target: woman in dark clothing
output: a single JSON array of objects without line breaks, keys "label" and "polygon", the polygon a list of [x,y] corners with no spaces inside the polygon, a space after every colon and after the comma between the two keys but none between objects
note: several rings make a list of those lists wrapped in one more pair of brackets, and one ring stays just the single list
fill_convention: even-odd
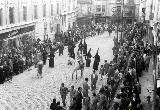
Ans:
[{"label": "woman in dark clothing", "polygon": [[86,67],[90,67],[91,59],[92,56],[90,52],[91,51],[91,47],[90,49],[86,55]]},{"label": "woman in dark clothing", "polygon": [[85,55],[86,57],[87,51],[87,44],[84,38],[83,50],[84,57]]},{"label": "woman in dark clothing", "polygon": [[53,68],[54,66],[54,60],[55,54],[54,56],[54,51],[51,51],[50,55],[49,56],[49,67]]},{"label": "woman in dark clothing", "polygon": [[100,60],[100,56],[98,54],[98,50],[99,50],[98,48],[96,55],[94,56],[95,60],[94,58],[93,68],[94,70],[98,70],[98,68]]}]

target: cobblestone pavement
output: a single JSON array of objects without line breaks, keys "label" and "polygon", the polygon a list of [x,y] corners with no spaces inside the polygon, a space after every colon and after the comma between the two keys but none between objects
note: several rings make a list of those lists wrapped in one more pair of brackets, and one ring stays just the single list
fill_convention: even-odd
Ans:
[{"label": "cobblestone pavement", "polygon": [[[74,85],[77,90],[77,87],[81,86],[84,79],[86,77],[90,78],[90,76],[92,72],[92,64],[90,68],[85,68],[84,73],[84,77],[80,79],[80,74],[78,74],[78,80],[71,80],[71,74],[73,70],[74,66],[68,66],[67,63],[68,58],[67,57],[67,49],[66,49],[63,56],[58,56],[58,54],[56,54],[55,61],[55,67],[51,69],[51,68],[48,67],[48,60],[47,63],[43,69],[43,78],[39,79],[37,77],[37,69],[33,67],[32,66],[30,71],[26,70],[25,72],[19,75],[13,77],[12,81],[10,82],[5,82],[4,84],[0,85],[0,110],[48,110],[53,98],[57,98],[55,99],[60,100],[59,88],[61,83],[64,82],[66,86],[70,88],[71,85]],[[86,41],[88,45],[88,50],[91,46],[92,50],[91,51],[92,55],[95,55],[96,52],[99,47],[99,53],[101,57],[101,63],[99,64],[103,63],[104,59],[107,59],[108,61],[112,60],[113,56],[112,53],[113,41],[113,37],[108,37],[108,33],[106,31],[105,34],[98,36],[87,38]],[[98,81],[98,85],[97,89],[101,88],[101,81]],[[68,94],[67,99],[67,105],[69,105],[69,99]],[[90,80],[89,83],[90,85]]]}]

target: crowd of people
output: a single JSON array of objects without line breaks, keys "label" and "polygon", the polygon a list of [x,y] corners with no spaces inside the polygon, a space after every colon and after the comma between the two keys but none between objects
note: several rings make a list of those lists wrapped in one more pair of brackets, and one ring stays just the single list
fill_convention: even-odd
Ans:
[{"label": "crowd of people", "polygon": [[[38,68],[38,71],[41,75],[42,71],[43,65],[45,65],[48,58],[49,58],[49,67],[53,68],[54,67],[54,63],[55,51],[59,50],[59,56],[62,55],[63,55],[64,46],[67,45],[68,47],[68,51],[71,58],[75,59],[74,49],[77,42],[83,38],[85,38],[89,36],[90,35],[89,33],[95,32],[98,26],[93,26],[84,26],[70,30],[69,31],[64,33],[62,31],[61,35],[62,34],[61,38],[65,38],[63,39],[59,40],[60,44],[58,44],[56,38],[54,42],[49,38],[50,39],[45,39],[45,41],[43,42],[39,39],[35,39],[31,36],[26,36],[23,38],[22,39],[24,40],[19,40],[18,39],[18,44],[16,43],[17,41],[14,41],[13,46],[11,42],[10,45],[6,46],[3,48],[1,48],[0,55],[0,84],[2,84],[6,81],[11,81],[13,76],[22,73],[26,70],[30,70],[31,66],[34,66]],[[95,35],[96,34],[91,34],[91,36]],[[39,63],[42,62],[44,63]]]},{"label": "crowd of people", "polygon": [[[119,43],[115,37],[114,42],[113,52],[114,56],[113,60],[109,62],[105,60],[103,65],[100,65],[100,69],[99,67],[100,57],[98,54],[98,50],[94,58],[93,68],[93,72],[90,77],[91,81],[91,85],[89,87],[88,80],[86,77],[82,87],[78,87],[78,90],[75,90],[73,85],[70,90],[66,87],[65,87],[63,82],[60,88],[60,92],[62,100],[63,106],[64,107],[66,106],[66,102],[65,104],[67,94],[70,93],[70,104],[69,109],[72,110],[82,110],[82,108],[85,110],[107,110],[112,107],[112,110],[142,110],[151,109],[151,105],[146,107],[142,102],[140,98],[141,90],[141,85],[139,81],[139,79],[142,75],[143,71],[144,71],[148,72],[149,70],[150,59],[151,59],[154,52],[152,48],[152,45],[147,42],[145,44],[142,40],[145,36],[143,28],[143,25],[136,23],[138,24],[132,25],[128,25],[125,32],[123,39]],[[91,50],[90,48],[88,52],[83,52],[86,60],[86,67],[90,67],[91,58],[92,56],[90,52]],[[97,93],[97,83],[98,79],[102,80],[103,84],[99,91]],[[79,45],[79,50],[81,50],[82,40]],[[92,92],[92,96],[89,96],[89,90],[93,91]],[[146,101],[149,101],[151,97],[147,97]],[[97,73],[101,74],[99,79],[97,74]],[[146,87],[146,91],[148,90]],[[84,43],[85,45],[85,40]]]},{"label": "crowd of people", "polygon": [[[145,35],[142,31],[143,31],[143,25],[137,24],[134,26],[129,26],[127,30],[123,39],[123,45],[118,49],[120,50],[118,55],[117,56],[116,54],[114,59],[117,63],[118,68],[119,72],[121,72],[123,77],[122,78],[120,85],[120,92],[116,94],[115,101],[115,103],[113,107],[114,110],[124,110],[128,109],[135,110],[141,110],[146,109],[140,98],[141,90],[141,85],[139,81],[139,77],[141,77],[143,71],[148,71],[151,57],[153,53],[152,49],[152,45],[148,44],[149,43],[144,44],[144,43],[142,40]],[[151,109],[151,107],[148,108]],[[147,92],[147,87],[146,90]]]}]

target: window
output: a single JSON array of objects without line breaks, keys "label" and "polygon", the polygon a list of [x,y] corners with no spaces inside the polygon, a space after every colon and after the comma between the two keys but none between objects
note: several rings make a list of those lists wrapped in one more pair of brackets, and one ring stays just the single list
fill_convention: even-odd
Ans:
[{"label": "window", "polygon": [[96,5],[96,12],[101,12],[101,5]]},{"label": "window", "polygon": [[46,4],[44,4],[43,7],[43,17],[46,17]]},{"label": "window", "polygon": [[59,3],[57,3],[57,14],[59,14]]},{"label": "window", "polygon": [[37,10],[37,5],[34,5],[34,19],[38,19]]},{"label": "window", "polygon": [[23,6],[23,21],[27,21],[27,7],[25,6]]},{"label": "window", "polygon": [[102,5],[102,12],[105,12],[105,5]]},{"label": "window", "polygon": [[1,7],[0,12],[0,26],[4,25],[3,24],[3,12],[1,11],[3,11]]},{"label": "window", "polygon": [[53,4],[51,4],[51,16],[53,16]]},{"label": "window", "polygon": [[11,24],[15,23],[14,14],[14,7],[10,7],[9,10],[9,16],[10,24]]},{"label": "window", "polygon": [[[121,12],[121,6],[117,6],[117,10],[118,12]],[[126,10],[126,11],[128,11]],[[126,8],[127,9],[127,8]]]}]

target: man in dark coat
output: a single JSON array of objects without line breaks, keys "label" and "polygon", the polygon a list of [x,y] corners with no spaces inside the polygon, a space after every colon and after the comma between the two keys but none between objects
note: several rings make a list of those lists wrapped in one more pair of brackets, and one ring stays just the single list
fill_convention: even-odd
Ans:
[{"label": "man in dark coat", "polygon": [[94,58],[93,68],[94,70],[98,70],[98,68],[100,60],[100,56],[98,54],[98,50],[99,50],[98,48],[96,55],[94,56],[95,60]]},{"label": "man in dark coat", "polygon": [[90,67],[91,59],[92,56],[90,52],[91,51],[91,47],[86,56],[86,67]]},{"label": "man in dark coat", "polygon": [[83,98],[82,93],[82,89],[83,88],[79,87],[77,92],[75,96],[76,98],[76,108],[75,106],[76,110],[81,110],[82,108],[82,100]]},{"label": "man in dark coat", "polygon": [[54,56],[54,51],[51,51],[50,55],[49,56],[50,60],[49,58],[49,67],[53,68],[54,66],[54,60],[55,54]]},{"label": "man in dark coat", "polygon": [[47,57],[47,51],[44,49],[42,53],[43,61],[43,65],[47,64],[46,63]]}]

